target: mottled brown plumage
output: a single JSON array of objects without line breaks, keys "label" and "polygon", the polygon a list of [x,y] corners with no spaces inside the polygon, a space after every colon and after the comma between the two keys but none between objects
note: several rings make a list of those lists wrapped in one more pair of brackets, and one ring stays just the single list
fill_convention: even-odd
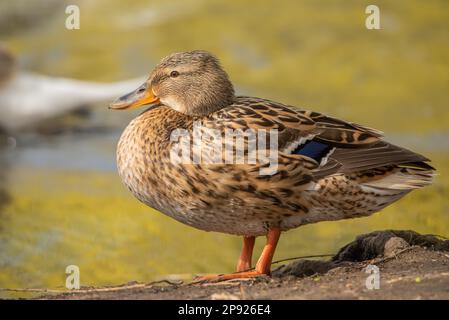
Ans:
[{"label": "mottled brown plumage", "polygon": [[[118,144],[117,155],[118,169],[123,182],[139,200],[181,222],[199,229],[241,235],[247,238],[269,234],[269,242],[256,268],[256,274],[269,272],[269,264],[278,236],[278,230],[283,231],[309,223],[358,217],[370,215],[397,200],[412,190],[431,184],[434,169],[427,164],[428,158],[384,141],[380,131],[337,119],[315,112],[302,110],[279,103],[259,98],[236,96],[231,83],[215,57],[203,51],[173,54],[162,60],[141,89],[116,101],[111,107],[125,109],[150,102],[154,105],[132,121],[125,130]],[[194,125],[199,122],[204,135],[208,129],[215,129],[224,136],[226,130],[269,130],[276,129],[278,134],[278,168],[274,174],[261,174],[260,169],[268,165],[259,160],[254,164],[208,163],[208,152],[199,164],[173,163],[169,153],[177,142],[169,140],[174,129],[183,129],[192,134]],[[247,259],[249,245],[245,245],[238,271],[251,264]],[[204,141],[204,150],[214,147],[214,142]],[[249,153],[248,141],[244,141],[245,154]],[[192,150],[191,159],[200,151]]]}]

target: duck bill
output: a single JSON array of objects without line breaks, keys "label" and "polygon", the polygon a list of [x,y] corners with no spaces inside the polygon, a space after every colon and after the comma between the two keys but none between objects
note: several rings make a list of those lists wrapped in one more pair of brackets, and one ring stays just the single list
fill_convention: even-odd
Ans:
[{"label": "duck bill", "polygon": [[123,110],[136,108],[140,106],[150,104],[154,104],[159,102],[159,98],[155,96],[153,92],[151,87],[147,88],[145,84],[144,84],[132,92],[120,97],[110,104],[109,108],[116,110]]}]

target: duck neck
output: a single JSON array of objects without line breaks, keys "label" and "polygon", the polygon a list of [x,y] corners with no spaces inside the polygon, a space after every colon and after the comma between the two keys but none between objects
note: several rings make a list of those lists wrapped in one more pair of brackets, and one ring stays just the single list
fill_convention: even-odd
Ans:
[{"label": "duck neck", "polygon": [[235,99],[235,94],[233,86],[226,74],[222,75],[224,76],[217,75],[217,78],[209,82],[207,86],[204,86],[200,89],[191,91],[183,97],[182,101],[180,101],[183,106],[182,110],[176,110],[191,116],[204,116],[213,113],[234,103]]}]

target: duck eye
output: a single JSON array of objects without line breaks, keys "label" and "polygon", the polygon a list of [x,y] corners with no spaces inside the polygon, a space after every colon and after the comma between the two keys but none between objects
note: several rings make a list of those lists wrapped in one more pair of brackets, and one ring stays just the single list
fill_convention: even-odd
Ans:
[{"label": "duck eye", "polygon": [[173,71],[170,73],[170,77],[174,77],[172,78],[179,76],[179,72],[177,71]]}]

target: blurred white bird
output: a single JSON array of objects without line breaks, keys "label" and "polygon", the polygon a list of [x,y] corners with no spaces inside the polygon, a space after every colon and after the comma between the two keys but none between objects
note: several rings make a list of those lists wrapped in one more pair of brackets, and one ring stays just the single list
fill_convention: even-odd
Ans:
[{"label": "blurred white bird", "polygon": [[23,128],[33,126],[44,120],[64,114],[82,107],[98,103],[107,102],[115,98],[118,92],[128,92],[132,90],[143,82],[143,78],[111,83],[102,83],[47,76],[24,72],[15,72],[14,59],[6,50],[0,48],[0,127],[9,132],[13,132]]}]

